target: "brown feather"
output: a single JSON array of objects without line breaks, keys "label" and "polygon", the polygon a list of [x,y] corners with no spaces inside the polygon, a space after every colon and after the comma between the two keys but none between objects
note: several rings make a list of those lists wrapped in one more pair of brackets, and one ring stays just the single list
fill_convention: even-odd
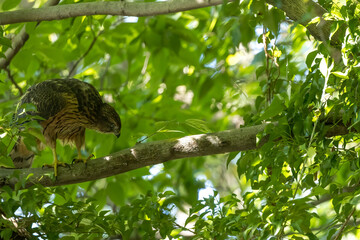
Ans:
[{"label": "brown feather", "polygon": [[[43,129],[43,133],[46,142],[49,147],[53,149],[54,155],[54,164],[57,164],[56,149],[56,139],[60,139],[65,143],[75,144],[80,157],[80,150],[85,141],[85,129],[87,128],[96,130],[105,133],[112,133],[118,136],[120,135],[121,123],[120,118],[112,106],[103,102],[97,90],[91,85],[76,79],[54,79],[43,82],[30,87],[21,100],[19,104],[31,103],[36,106],[38,112],[28,112],[25,114],[38,115],[45,119],[39,121]],[[20,137],[10,155],[16,167],[30,167],[34,156],[34,153],[26,149],[27,148]]]}]

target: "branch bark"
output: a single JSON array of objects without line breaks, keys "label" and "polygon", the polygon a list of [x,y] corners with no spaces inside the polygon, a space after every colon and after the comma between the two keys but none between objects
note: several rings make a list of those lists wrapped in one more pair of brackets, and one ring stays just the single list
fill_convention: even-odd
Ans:
[{"label": "branch bark", "polygon": [[23,187],[27,188],[34,184],[39,183],[45,186],[53,186],[70,184],[83,182],[107,177],[133,170],[139,168],[165,162],[176,159],[225,153],[235,151],[244,151],[256,148],[256,134],[263,131],[267,124],[260,125],[214,133],[195,135],[185,137],[178,139],[171,139],[139,144],[132,147],[104,157],[88,160],[86,168],[83,163],[74,164],[70,168],[58,167],[58,177],[55,182],[51,177],[53,174],[53,168],[5,169],[0,169],[0,186],[8,185],[13,188],[18,181],[18,178],[11,178],[17,170],[19,173],[19,179],[25,179],[29,176],[28,180]]},{"label": "branch bark", "polygon": [[[297,22],[306,27],[314,38],[318,40],[323,41],[329,40],[331,21],[326,21],[321,17],[328,11],[320,5],[312,1],[294,0],[266,0],[266,2],[284,11],[288,17],[292,20]],[[313,24],[307,25],[311,20],[320,16],[321,20],[319,24]]]},{"label": "branch bark", "polygon": [[[0,25],[26,22],[58,20],[73,17],[95,15],[113,15],[134,16],[138,17],[172,13],[223,4],[225,0],[183,0],[160,2],[132,2],[120,1],[98,2],[91,2],[51,6],[57,4],[58,0],[51,0],[48,2],[53,2],[41,8],[29,9],[25,9],[0,13]],[[322,17],[327,11],[318,4],[312,1],[292,0],[266,0],[267,3],[277,7],[285,12],[289,18],[307,27],[310,33],[315,39],[323,41],[328,40],[330,35],[330,28],[331,22],[323,20]],[[13,40],[13,48],[8,50],[5,54],[6,58],[0,60],[0,69],[6,67],[14,56],[24,44],[28,37],[24,28],[21,33]],[[331,40],[332,46],[337,46],[340,30],[338,33],[334,34]],[[315,17],[320,17],[322,21],[318,24],[306,25]],[[338,52],[334,58],[338,58]]]},{"label": "branch bark", "polygon": [[[17,53],[23,46],[26,42],[28,40],[29,36],[26,31],[26,27],[24,25],[21,30],[15,37],[12,41],[12,48],[7,49],[4,54],[6,58],[1,58],[0,61],[0,69],[6,69],[8,65],[9,65],[11,61]],[[58,4],[60,0],[49,0],[48,2],[44,4],[44,8]],[[2,13],[0,13],[0,20],[2,17]],[[29,10],[33,10],[31,9],[26,9]]]},{"label": "branch bark", "polygon": [[72,17],[96,15],[112,15],[135,16],[139,17],[144,16],[150,16],[162,14],[166,14],[218,5],[222,4],[224,0],[175,0],[177,1],[155,2],[132,2],[120,1],[98,2],[91,2],[71,4],[67,4],[43,8],[27,9],[6,12],[0,13],[0,25],[19,23],[24,22],[43,21],[58,20]]},{"label": "branch bark", "polygon": [[29,36],[26,32],[25,27],[25,25],[21,30],[14,38],[12,41],[12,48],[7,49],[4,54],[5,54],[5,58],[1,58],[0,61],[0,69],[6,69],[6,68],[17,53],[25,43],[28,40]]},{"label": "branch bark", "polygon": [[[254,126],[214,133],[195,135],[185,137],[177,139],[170,139],[134,145],[135,146],[104,157],[89,160],[86,167],[81,163],[74,164],[69,168],[63,167],[59,167],[58,172],[59,176],[55,182],[52,178],[53,172],[53,168],[5,169],[0,169],[0,187],[7,185],[14,188],[20,179],[28,179],[21,188],[27,188],[38,183],[44,186],[54,186],[71,184],[94,180],[111,176],[130,171],[139,168],[166,162],[177,159],[195,157],[239,151],[253,150],[265,143],[268,138],[264,138],[257,145],[256,140],[257,134],[262,132],[268,124],[263,124]],[[336,125],[332,128],[334,135],[336,132]],[[13,177],[17,174],[18,178]]]},{"label": "branch bark", "polygon": [[[341,63],[341,49],[340,36],[346,28],[345,24],[338,29],[330,38],[331,32],[331,21],[324,20],[323,15],[328,12],[320,5],[311,0],[307,1],[301,0],[266,0],[267,3],[272,5],[284,11],[289,18],[294,21],[299,23],[307,28],[310,34],[316,39],[325,43],[331,55],[334,59],[336,63]],[[320,17],[320,22],[316,24],[309,24],[310,21],[316,17]],[[330,44],[327,45],[328,40]]]},{"label": "branch bark", "polygon": [[[72,17],[96,15],[111,15],[134,16],[140,17],[145,16],[150,16],[173,13],[223,4],[225,0],[178,0],[176,1],[154,2],[132,2],[120,1],[98,2],[92,2],[68,4],[32,9],[25,9],[0,13],[0,25],[25,22],[58,20]],[[329,40],[331,31],[331,22],[327,21],[322,18],[323,14],[327,13],[327,10],[317,3],[313,1],[293,0],[265,0],[269,4],[275,6],[284,11],[288,17],[306,27],[314,38],[321,41],[325,41]],[[342,30],[338,30],[330,39],[332,47],[338,48],[339,42],[339,36]],[[314,17],[320,17],[321,20],[319,24],[308,24]],[[338,52],[335,48],[330,51],[335,51],[334,57],[338,59]],[[230,3],[234,0],[228,0]]]},{"label": "branch bark", "polygon": [[[132,2],[120,1],[98,2],[92,2],[69,4],[60,5],[34,9],[25,9],[0,13],[0,25],[26,22],[59,20],[72,17],[96,15],[111,15],[134,16],[140,17],[145,16],[150,16],[173,13],[177,12],[223,4],[225,0],[178,0],[176,1],[154,2]],[[312,1],[292,0],[282,0],[278,1],[272,0],[266,0],[267,3],[277,7],[285,12],[289,18],[307,27],[310,33],[317,39],[323,41],[328,39],[330,35],[330,28],[331,22],[322,19],[320,24],[316,24],[306,25],[315,17],[322,17],[327,11],[318,4]]]}]

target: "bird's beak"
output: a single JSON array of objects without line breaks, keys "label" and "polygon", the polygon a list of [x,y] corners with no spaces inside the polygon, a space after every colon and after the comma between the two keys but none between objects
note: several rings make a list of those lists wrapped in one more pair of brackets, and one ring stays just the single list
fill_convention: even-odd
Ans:
[{"label": "bird's beak", "polygon": [[118,139],[120,137],[120,133],[115,133],[115,135]]}]

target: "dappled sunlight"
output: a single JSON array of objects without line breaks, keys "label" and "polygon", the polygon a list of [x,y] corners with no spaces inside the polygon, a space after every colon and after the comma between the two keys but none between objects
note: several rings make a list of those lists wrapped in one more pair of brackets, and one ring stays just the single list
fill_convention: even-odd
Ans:
[{"label": "dappled sunlight", "polygon": [[186,86],[182,85],[176,88],[176,94],[174,96],[174,100],[183,102],[185,105],[182,106],[184,107],[190,105],[191,105],[194,94],[191,90],[187,90]]},{"label": "dappled sunlight", "polygon": [[218,136],[212,135],[214,136],[206,136],[205,139],[212,144],[217,146],[221,142]]},{"label": "dappled sunlight", "polygon": [[[277,1],[167,0],[144,1],[6,0],[0,3],[0,125],[0,165],[6,168],[0,168],[0,235],[2,239],[185,239],[360,239],[359,216],[360,142],[359,138],[360,40],[360,9],[356,1],[281,0]],[[58,172],[41,166],[58,160],[67,163],[57,168]],[[93,153],[96,158],[77,164],[74,158],[86,157]],[[55,139],[73,141],[75,146],[64,146]],[[31,102],[36,105],[22,107],[16,108],[19,102]],[[78,79],[79,86],[69,84],[72,78]],[[48,142],[50,147],[40,148],[39,142]],[[15,163],[25,168],[13,169]],[[41,113],[44,119],[34,118]]]}]

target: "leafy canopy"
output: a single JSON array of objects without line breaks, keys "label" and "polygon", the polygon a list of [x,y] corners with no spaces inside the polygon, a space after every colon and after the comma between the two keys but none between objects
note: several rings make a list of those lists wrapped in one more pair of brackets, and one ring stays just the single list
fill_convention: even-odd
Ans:
[{"label": "leafy canopy", "polygon": [[[360,234],[357,228],[360,171],[358,130],[359,126],[359,22],[360,8],[355,1],[316,1],[328,12],[322,17],[331,23],[331,39],[315,39],[306,28],[286,16],[283,10],[259,0],[249,1],[244,0],[207,8],[150,17],[89,16],[37,23],[11,24],[0,27],[0,58],[11,46],[11,40],[24,26],[30,38],[12,60],[6,70],[0,71],[0,161],[3,166],[13,166],[8,155],[18,135],[24,136],[28,147],[34,149],[36,142],[29,131],[19,131],[12,121],[12,115],[21,93],[34,84],[50,78],[66,78],[70,75],[93,84],[100,92],[104,99],[112,104],[121,116],[123,124],[122,137],[118,140],[113,136],[87,131],[84,155],[92,153],[99,157],[130,147],[141,141],[150,141],[218,131],[273,122],[257,139],[267,139],[261,147],[250,151],[172,161],[99,180],[73,185],[45,188],[38,185],[20,191],[23,182],[19,182],[14,190],[5,185],[0,192],[1,228],[0,237],[7,239],[22,234],[44,239],[95,239],[121,236],[126,239],[340,239],[342,235],[359,238]],[[58,145],[59,158],[69,162],[77,155],[73,147]],[[34,168],[53,161],[50,149],[37,152]],[[3,0],[1,6],[2,12],[24,8],[21,1]],[[347,131],[328,134],[335,125],[344,127]],[[60,4],[81,3],[86,1],[63,0]],[[45,1],[33,1],[35,7],[41,6]],[[310,24],[319,24],[320,18],[314,18]]]}]

